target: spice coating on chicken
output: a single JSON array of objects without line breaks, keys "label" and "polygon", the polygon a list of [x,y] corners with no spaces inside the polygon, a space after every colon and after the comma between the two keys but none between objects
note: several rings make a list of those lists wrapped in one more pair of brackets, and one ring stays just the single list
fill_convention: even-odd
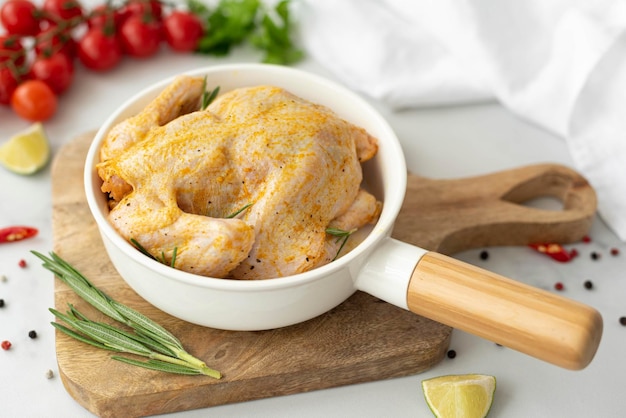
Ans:
[{"label": "spice coating on chicken", "polygon": [[[376,221],[382,204],[361,188],[362,176],[361,162],[373,157],[377,150],[376,140],[364,130],[339,118],[328,108],[305,101],[278,87],[264,86],[237,89],[220,95],[206,110],[198,109],[203,90],[201,78],[180,76],[141,113],[115,127],[103,144],[98,172],[103,181],[102,190],[110,194],[113,202],[109,218],[115,228],[127,239],[135,239],[152,254],[169,262],[176,247],[175,268],[206,276],[245,279],[264,279],[296,274],[330,262],[338,250],[337,240],[325,232],[330,226],[350,230]],[[227,218],[243,208],[236,218]]]}]

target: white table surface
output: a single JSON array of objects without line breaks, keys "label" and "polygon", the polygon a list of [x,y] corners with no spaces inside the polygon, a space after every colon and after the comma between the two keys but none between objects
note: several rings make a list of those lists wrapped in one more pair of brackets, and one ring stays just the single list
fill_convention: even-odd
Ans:
[{"label": "white table surface", "polygon": [[[600,310],[605,322],[603,339],[595,359],[582,371],[565,370],[459,331],[454,331],[450,348],[457,352],[457,358],[448,359],[419,375],[172,414],[182,418],[207,416],[242,417],[431,417],[419,385],[422,379],[448,374],[481,373],[496,375],[498,385],[490,417],[622,417],[626,412],[626,398],[622,395],[626,382],[626,327],[619,324],[619,318],[626,315],[626,246],[597,218],[589,232],[593,242],[569,245],[580,252],[580,257],[570,263],[558,263],[525,247],[489,248],[490,257],[486,262],[479,259],[479,249],[459,253],[456,257],[541,288],[552,289],[557,280],[565,283],[564,295],[591,305]],[[16,224],[33,225],[41,231],[36,238],[17,243],[0,245],[0,273],[7,278],[0,285],[0,297],[7,303],[0,311],[0,340],[10,340],[14,346],[8,351],[0,351],[0,417],[86,417],[93,416],[70,397],[58,377],[51,315],[47,309],[53,305],[53,278],[29,251],[49,252],[52,248],[50,166],[38,174],[24,178],[0,168],[0,227]],[[393,112],[381,103],[374,103],[388,119],[402,142],[410,170],[420,175],[435,178],[465,177],[540,162],[552,162],[573,166],[564,141],[518,119],[496,104]],[[146,61],[126,60],[119,68],[104,74],[90,73],[79,67],[73,87],[61,100],[58,114],[45,125],[55,155],[63,144],[85,131],[96,129],[122,101],[152,83],[174,74],[204,66],[236,62],[259,62],[259,55],[245,48],[237,50],[227,58],[172,54],[166,51]],[[29,125],[15,116],[7,107],[0,109],[0,142]],[[297,67],[332,77],[314,61],[306,60]],[[602,254],[601,260],[593,261],[589,255],[593,250]],[[582,286],[586,279],[594,282],[594,290],[588,290]],[[611,247],[621,250],[619,257],[608,254]],[[28,337],[29,330],[37,330],[38,338],[33,340]],[[25,270],[17,265],[20,258],[29,262]],[[49,368],[55,372],[55,378],[47,379],[45,375]]]}]

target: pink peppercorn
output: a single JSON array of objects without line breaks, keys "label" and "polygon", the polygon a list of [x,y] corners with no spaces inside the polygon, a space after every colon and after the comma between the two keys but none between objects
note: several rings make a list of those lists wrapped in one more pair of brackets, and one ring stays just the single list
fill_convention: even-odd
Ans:
[{"label": "pink peppercorn", "polygon": [[615,256],[619,255],[620,252],[619,249],[615,248],[613,248],[610,250],[610,254],[613,256]]},{"label": "pink peppercorn", "polygon": [[585,235],[582,239],[583,242],[585,243],[589,243],[591,242],[591,238],[587,235]]},{"label": "pink peppercorn", "polygon": [[27,264],[25,260],[24,259],[20,259],[18,263],[19,267],[24,268],[28,265]]},{"label": "pink peppercorn", "polygon": [[563,283],[559,282],[557,282],[554,286],[555,289],[559,291],[563,290],[564,288],[564,287]]},{"label": "pink peppercorn", "polygon": [[3,350],[5,350],[5,351],[10,349],[12,344],[11,343],[10,341],[6,340],[4,340],[0,345]]}]

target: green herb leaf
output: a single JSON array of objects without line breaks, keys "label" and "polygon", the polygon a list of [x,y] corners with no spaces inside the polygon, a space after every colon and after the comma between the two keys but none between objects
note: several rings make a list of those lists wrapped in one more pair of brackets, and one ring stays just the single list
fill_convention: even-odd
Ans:
[{"label": "green herb leaf", "polygon": [[247,204],[238,210],[233,213],[232,213],[225,217],[228,219],[236,218],[235,217],[253,205],[250,203],[248,204]]},{"label": "green herb leaf", "polygon": [[336,260],[344,247],[348,239],[353,233],[357,231],[356,228],[349,231],[344,230],[337,228],[327,228],[325,231],[327,234],[338,237],[337,242],[342,242],[335,256],[332,261]]},{"label": "green herb leaf", "polygon": [[197,51],[199,52],[217,55],[225,55],[229,53],[232,47],[240,44],[251,34],[255,27],[255,22],[258,9],[260,4],[259,0],[220,0],[215,10],[207,18],[207,31],[199,41]]},{"label": "green herb leaf", "polygon": [[[296,47],[292,41],[291,34],[293,30],[289,12],[289,0],[283,0],[278,3],[274,9],[275,13],[267,12],[262,17],[259,29],[255,35],[251,40],[253,45],[265,53],[263,62],[267,63],[288,65],[300,61],[304,55],[303,51]],[[272,16],[276,16],[277,20],[273,20]]]},{"label": "green herb leaf", "polygon": [[164,372],[186,375],[198,375],[202,373],[198,370],[193,368],[169,363],[152,359],[147,361],[141,361],[120,356],[115,356],[111,356],[112,359],[132,365],[148,369]]}]

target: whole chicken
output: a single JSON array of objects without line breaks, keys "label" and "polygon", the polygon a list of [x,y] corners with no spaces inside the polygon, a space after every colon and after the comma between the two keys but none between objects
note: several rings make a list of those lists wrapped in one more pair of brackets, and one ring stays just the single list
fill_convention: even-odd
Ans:
[{"label": "whole chicken", "polygon": [[241,279],[267,279],[300,273],[330,262],[337,256],[341,242],[329,229],[350,231],[376,221],[382,205],[374,196],[362,189],[362,162],[372,158],[377,151],[377,140],[364,130],[340,118],[327,108],[304,100],[276,86],[257,86],[233,90],[220,95],[204,110],[202,106],[206,82],[202,77],[179,76],[142,111],[112,128],[101,147],[98,173],[103,181],[102,191],[109,194],[110,202],[109,220],[122,236],[137,243],[160,261],[170,264],[174,256],[174,267],[188,272],[211,277]]}]

